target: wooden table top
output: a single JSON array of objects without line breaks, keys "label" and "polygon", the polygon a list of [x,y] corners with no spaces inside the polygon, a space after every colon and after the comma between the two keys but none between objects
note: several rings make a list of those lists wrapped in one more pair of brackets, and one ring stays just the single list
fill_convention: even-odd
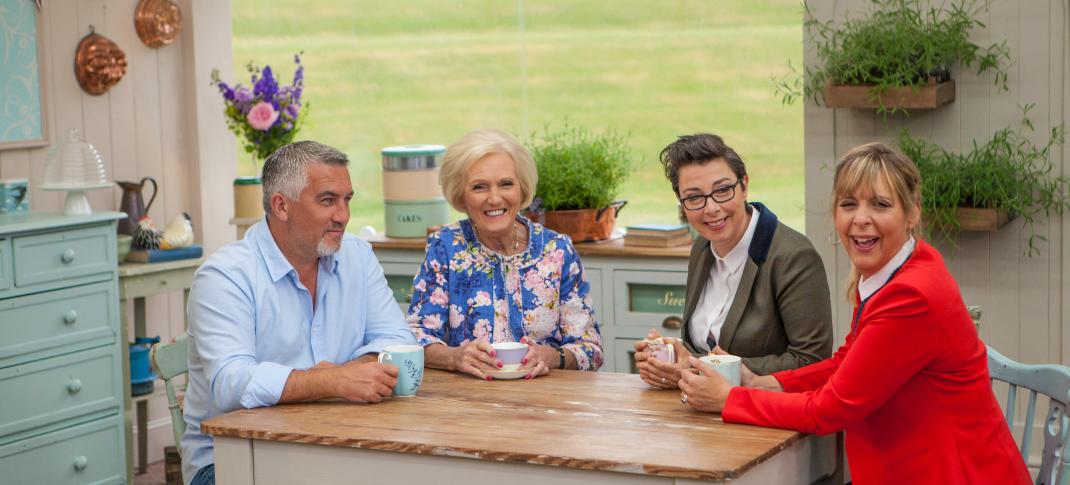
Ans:
[{"label": "wooden table top", "polygon": [[378,404],[319,402],[234,411],[202,422],[201,430],[214,436],[292,442],[512,462],[516,462],[682,478],[718,480],[732,479],[803,437],[797,432],[723,423],[719,415],[696,412],[679,401],[679,391],[653,390],[633,374],[560,371],[529,381],[483,381],[469,376],[428,369],[417,397],[388,399]]},{"label": "wooden table top", "polygon": [[[628,257],[632,256],[664,258],[679,258],[686,259],[690,256],[691,245],[662,248],[656,247],[647,247],[625,246],[622,237],[617,238],[604,241],[579,243],[574,244],[578,253],[583,256]],[[375,249],[425,250],[426,238],[391,238],[380,234],[366,239]]]}]

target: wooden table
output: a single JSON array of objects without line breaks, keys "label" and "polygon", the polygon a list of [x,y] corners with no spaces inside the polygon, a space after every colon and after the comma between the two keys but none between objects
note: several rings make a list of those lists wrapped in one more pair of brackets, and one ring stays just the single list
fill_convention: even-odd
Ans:
[{"label": "wooden table", "polygon": [[817,438],[790,431],[726,424],[717,415],[697,412],[679,402],[679,392],[652,390],[635,375],[562,371],[530,381],[484,381],[463,375],[428,370],[418,395],[412,398],[392,398],[378,404],[366,405],[338,402],[323,402],[234,411],[203,422],[201,430],[214,436],[217,481],[228,484],[325,483],[488,483],[513,485],[554,483],[679,484],[716,482],[747,483],[812,483],[835,470],[835,437]]},{"label": "wooden table", "polygon": [[[134,337],[146,336],[146,313],[145,298],[174,291],[183,291],[183,316],[195,272],[205,259],[198,258],[159,263],[125,263],[118,266],[121,325],[121,338],[126,339],[129,334],[129,324],[126,314],[127,302],[133,300],[134,305]],[[134,407],[136,403],[136,421],[138,433],[138,458],[137,473],[143,473],[147,470],[148,426],[148,400],[158,395],[163,395],[162,389],[146,395],[131,397],[129,350],[128,345],[123,345],[123,357],[122,361],[125,403],[125,428],[128,483],[133,483],[133,455],[132,432],[134,420]]]}]

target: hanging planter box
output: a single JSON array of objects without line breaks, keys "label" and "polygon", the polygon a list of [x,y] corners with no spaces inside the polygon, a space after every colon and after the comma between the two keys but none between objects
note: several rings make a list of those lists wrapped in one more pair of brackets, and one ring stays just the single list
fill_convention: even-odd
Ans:
[{"label": "hanging planter box", "polygon": [[956,208],[955,215],[961,231],[986,231],[993,232],[997,230],[1008,223],[1012,218],[1011,214],[1002,210],[986,208]]},{"label": "hanging planter box", "polygon": [[830,108],[858,108],[877,109],[881,108],[892,109],[932,109],[951,102],[955,99],[955,84],[953,79],[938,83],[935,78],[930,78],[927,85],[918,88],[912,87],[890,88],[878,96],[873,96],[874,85],[835,85],[830,83],[826,85],[825,94],[825,105]]}]

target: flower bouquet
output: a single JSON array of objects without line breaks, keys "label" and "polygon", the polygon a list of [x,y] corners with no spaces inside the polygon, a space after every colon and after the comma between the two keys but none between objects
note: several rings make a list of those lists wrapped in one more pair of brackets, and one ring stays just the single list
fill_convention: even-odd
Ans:
[{"label": "flower bouquet", "polygon": [[218,69],[213,70],[211,76],[212,82],[224,97],[226,122],[229,128],[242,141],[245,151],[252,154],[259,174],[259,164],[278,148],[293,141],[307,112],[307,104],[303,107],[301,101],[303,86],[303,68],[299,54],[294,54],[296,67],[292,84],[288,86],[280,86],[270,66],[265,66],[262,70],[250,63],[247,68],[251,75],[251,88],[237,84],[230,86],[221,80]]}]

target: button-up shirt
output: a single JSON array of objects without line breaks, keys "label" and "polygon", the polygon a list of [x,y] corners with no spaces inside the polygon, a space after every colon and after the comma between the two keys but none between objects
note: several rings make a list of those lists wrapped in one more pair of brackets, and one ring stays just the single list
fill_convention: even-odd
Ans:
[{"label": "button-up shirt", "polygon": [[713,335],[719,342],[720,332],[737,291],[756,227],[760,212],[757,208],[747,205],[752,209],[750,220],[743,236],[734,248],[722,258],[710,244],[710,250],[714,257],[714,264],[710,270],[709,278],[700,297],[693,315],[690,329],[692,342],[699,349],[707,352],[711,350],[707,344],[707,336]]},{"label": "button-up shirt", "polygon": [[214,462],[211,437],[200,432],[201,421],[238,408],[252,408],[277,404],[292,369],[306,369],[323,360],[339,364],[382,350],[387,345],[416,343],[368,242],[345,233],[339,252],[319,259],[315,301],[276,243],[264,220],[248,229],[245,238],[216,251],[196,272],[189,298],[189,371],[184,413],[187,429],[181,441],[183,453],[183,474],[188,484],[199,469]]}]

